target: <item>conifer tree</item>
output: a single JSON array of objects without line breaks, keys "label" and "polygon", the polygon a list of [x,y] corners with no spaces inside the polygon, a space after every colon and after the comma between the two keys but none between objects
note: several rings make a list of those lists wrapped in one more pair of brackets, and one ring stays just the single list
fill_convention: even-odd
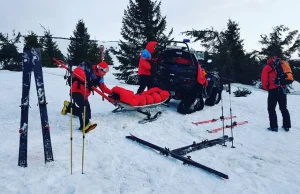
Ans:
[{"label": "conifer tree", "polygon": [[109,50],[105,50],[104,55],[104,61],[109,65],[113,65],[114,63],[112,58],[109,53]]},{"label": "conifer tree", "polygon": [[290,31],[291,30],[287,27],[283,25],[279,25],[279,26],[274,27],[272,32],[268,35],[263,34],[262,36],[261,34],[261,39],[259,42],[262,46],[262,50],[261,48],[260,54],[266,57],[266,58],[270,56],[277,56],[283,58],[290,58],[292,54],[294,54],[298,50],[300,53],[300,34],[298,34],[298,30]]},{"label": "conifer tree", "polygon": [[213,29],[197,30],[187,31],[183,33],[196,39],[193,41],[201,41],[202,44],[211,55],[212,57],[212,62],[213,70],[219,72],[220,77],[224,80],[228,80],[240,83],[247,84],[254,84],[259,78],[260,66],[253,53],[246,53],[243,47],[243,41],[240,36],[240,29],[237,23],[231,20],[229,20],[227,24],[227,30],[218,32]]},{"label": "conifer tree", "polygon": [[40,41],[42,48],[42,62],[43,66],[48,67],[58,67],[54,64],[53,59],[53,58],[57,58],[61,60],[65,60],[64,56],[58,47],[57,42],[53,41],[52,35],[50,32],[50,30],[46,30],[45,28],[44,35],[44,36]]},{"label": "conifer tree", "polygon": [[13,30],[12,37],[8,37],[10,36],[7,34],[0,33],[0,65],[2,69],[17,71],[21,71],[22,69],[21,60],[22,62],[22,54],[18,52],[17,43],[20,43],[20,39],[21,35],[20,33],[16,33]]},{"label": "conifer tree", "polygon": [[148,41],[156,41],[161,45],[170,39],[173,29],[166,35],[164,32],[166,31],[166,16],[162,16],[160,9],[161,3],[156,1],[146,0],[129,0],[129,4],[124,12],[122,23],[121,34],[124,40],[120,40],[119,47],[121,48],[118,51],[114,50],[114,53],[121,65],[113,67],[121,72],[113,74],[120,80],[124,80],[128,84],[138,84],[137,73],[137,69],[139,61],[140,52],[144,49]]},{"label": "conifer tree", "polygon": [[93,63],[98,63],[100,59],[98,46],[96,42],[90,40],[90,36],[84,23],[83,20],[79,20],[77,24],[76,23],[76,28],[73,32],[73,36],[70,37],[71,40],[68,49],[68,53],[69,51],[68,57],[72,62],[72,63],[76,65],[80,64],[83,60],[87,60]]}]

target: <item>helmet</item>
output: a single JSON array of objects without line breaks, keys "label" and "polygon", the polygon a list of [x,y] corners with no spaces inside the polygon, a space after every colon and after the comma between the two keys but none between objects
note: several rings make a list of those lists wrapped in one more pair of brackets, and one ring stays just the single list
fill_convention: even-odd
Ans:
[{"label": "helmet", "polygon": [[101,75],[99,73],[100,71],[104,71],[105,73],[109,72],[109,67],[107,63],[103,61],[98,64],[93,66],[93,69],[97,76]]}]

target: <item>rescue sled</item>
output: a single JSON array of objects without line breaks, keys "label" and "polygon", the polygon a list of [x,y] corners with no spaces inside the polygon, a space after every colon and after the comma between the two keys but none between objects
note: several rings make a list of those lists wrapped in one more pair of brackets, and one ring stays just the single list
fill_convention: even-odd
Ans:
[{"label": "rescue sled", "polygon": [[[135,95],[134,96],[132,91],[121,88],[117,86],[111,90],[116,91],[121,91],[126,94],[125,95],[127,99],[119,100],[123,98],[119,96],[123,95],[114,93],[113,95],[109,96],[116,101],[115,102],[117,107],[117,108],[112,111],[114,113],[125,111],[136,111],[142,114],[146,115],[146,118],[138,122],[141,124],[154,121],[158,119],[162,112],[160,111],[156,112],[153,116],[150,111],[151,110],[146,110],[144,109],[149,109],[155,107],[156,107],[162,104],[168,99],[170,95],[164,91],[158,88],[153,88],[147,91],[140,94]],[[156,101],[155,102],[151,100],[151,94],[156,93],[156,98],[159,95],[155,92],[160,92],[164,93],[163,98],[159,97],[161,99],[156,99]],[[136,100],[133,98],[137,98]],[[148,102],[149,104],[146,103]]]}]

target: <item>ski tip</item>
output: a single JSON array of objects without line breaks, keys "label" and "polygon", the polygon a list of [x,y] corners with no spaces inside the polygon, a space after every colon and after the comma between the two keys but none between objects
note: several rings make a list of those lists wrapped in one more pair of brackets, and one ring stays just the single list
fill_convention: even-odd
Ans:
[{"label": "ski tip", "polygon": [[227,175],[223,177],[225,178],[223,179],[229,179],[228,175]]}]

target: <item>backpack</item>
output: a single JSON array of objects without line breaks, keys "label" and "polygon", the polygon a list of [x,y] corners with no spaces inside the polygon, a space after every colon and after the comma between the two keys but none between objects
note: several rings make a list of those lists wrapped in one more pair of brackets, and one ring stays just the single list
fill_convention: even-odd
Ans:
[{"label": "backpack", "polygon": [[279,86],[282,85],[287,85],[292,84],[294,80],[291,68],[289,63],[286,61],[278,58],[278,59],[275,60],[273,64],[274,65],[274,69],[277,75],[277,77],[275,81],[274,79],[274,83]]}]

